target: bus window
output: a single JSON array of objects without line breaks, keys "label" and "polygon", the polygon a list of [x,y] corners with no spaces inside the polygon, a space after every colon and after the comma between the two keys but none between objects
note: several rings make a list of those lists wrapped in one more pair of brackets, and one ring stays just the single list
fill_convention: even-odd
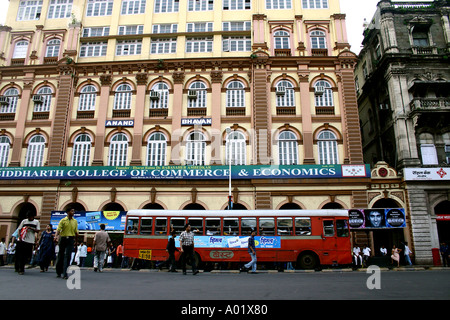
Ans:
[{"label": "bus window", "polygon": [[221,231],[221,222],[220,218],[206,218],[205,223],[206,231],[206,235],[219,235]]},{"label": "bus window", "polygon": [[275,229],[274,218],[261,218],[260,217],[259,222],[260,235],[274,235],[275,233]]},{"label": "bus window", "polygon": [[251,235],[252,230],[256,231],[256,218],[242,218],[241,221],[241,235]]},{"label": "bus window", "polygon": [[[203,218],[194,218],[190,217],[192,218],[188,218],[188,222],[191,226],[191,231],[195,233],[203,235]],[[197,229],[198,231],[198,232],[196,231]]]},{"label": "bus window", "polygon": [[175,219],[174,217],[170,219],[171,227],[175,231],[177,235],[182,234],[180,233],[184,231],[185,222],[185,218],[180,218],[176,217]]},{"label": "bus window", "polygon": [[333,237],[334,235],[334,224],[333,220],[324,220],[323,223],[323,228],[324,236],[327,237]]},{"label": "bus window", "polygon": [[163,235],[167,234],[167,218],[163,217],[158,217],[156,218],[155,219],[155,235]]},{"label": "bus window", "polygon": [[223,234],[226,235],[238,235],[239,233],[239,222],[238,218],[224,218],[223,223],[224,227],[223,230]]},{"label": "bus window", "polygon": [[292,235],[292,229],[293,225],[292,218],[286,217],[278,217],[277,220],[277,234],[281,236],[286,235]]},{"label": "bus window", "polygon": [[348,227],[347,220],[338,220],[336,221],[337,235],[339,237],[348,237],[349,235],[349,231]]},{"label": "bus window", "polygon": [[125,233],[130,234],[137,234],[138,228],[139,218],[128,218],[127,223],[127,229],[126,227],[127,232]]},{"label": "bus window", "polygon": [[311,219],[309,218],[304,218],[296,217],[295,220],[295,234],[298,235],[305,235],[310,236],[311,234]]},{"label": "bus window", "polygon": [[151,234],[152,232],[152,218],[143,218],[141,219],[140,234]]}]

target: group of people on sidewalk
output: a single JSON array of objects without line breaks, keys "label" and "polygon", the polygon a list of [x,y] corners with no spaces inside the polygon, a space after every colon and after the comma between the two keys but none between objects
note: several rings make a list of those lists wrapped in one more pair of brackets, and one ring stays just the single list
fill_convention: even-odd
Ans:
[{"label": "group of people on sidewalk", "polygon": [[[354,268],[365,267],[369,267],[369,260],[371,256],[371,249],[367,245],[363,248],[361,256],[361,250],[359,246],[355,246],[353,249],[353,264]],[[403,252],[404,258],[407,265],[411,266],[412,264],[410,256],[412,252],[405,241],[402,245],[403,249],[401,249],[393,245],[390,256],[392,265],[396,264],[399,268],[401,258],[400,253]],[[385,246],[381,246],[380,251],[380,255],[383,257],[387,257],[387,250]]]}]

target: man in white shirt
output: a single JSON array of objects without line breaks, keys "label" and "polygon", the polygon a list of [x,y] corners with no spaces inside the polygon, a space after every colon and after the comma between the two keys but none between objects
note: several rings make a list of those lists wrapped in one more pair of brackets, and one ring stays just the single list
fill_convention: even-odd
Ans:
[{"label": "man in white shirt", "polygon": [[371,249],[367,246],[363,249],[363,259],[365,267],[369,266],[368,265],[368,261],[369,261]]},{"label": "man in white shirt", "polygon": [[19,233],[16,249],[17,271],[20,275],[24,275],[25,267],[26,263],[30,262],[35,245],[38,243],[38,234],[40,230],[40,222],[34,219],[34,213],[29,211],[27,214],[27,218],[22,221],[18,227]]},{"label": "man in white shirt", "polygon": [[409,254],[410,255],[412,252],[407,245],[407,242],[405,242],[405,245],[404,252],[406,264],[407,262],[409,265],[413,265],[412,264]]}]

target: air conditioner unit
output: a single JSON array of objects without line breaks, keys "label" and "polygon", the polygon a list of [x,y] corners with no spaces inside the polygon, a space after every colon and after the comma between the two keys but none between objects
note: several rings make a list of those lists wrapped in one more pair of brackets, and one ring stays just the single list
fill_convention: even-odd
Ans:
[{"label": "air conditioner unit", "polygon": [[8,97],[2,96],[0,96],[0,105],[7,105],[9,104],[9,100]]},{"label": "air conditioner unit", "polygon": [[197,91],[193,90],[188,90],[188,98],[191,99],[197,99]]},{"label": "air conditioner unit", "polygon": [[314,91],[315,93],[315,95],[323,95],[325,91],[325,87],[323,86],[316,86]]},{"label": "air conditioner unit", "polygon": [[276,88],[276,95],[285,95],[286,91],[286,87],[284,86],[279,86],[277,87]]},{"label": "air conditioner unit", "polygon": [[44,101],[44,97],[40,95],[34,95],[33,98],[33,102],[38,104],[42,104]]},{"label": "air conditioner unit", "polygon": [[155,91],[151,90],[153,91],[150,91],[150,99],[153,100],[159,100],[160,96],[159,92]]}]

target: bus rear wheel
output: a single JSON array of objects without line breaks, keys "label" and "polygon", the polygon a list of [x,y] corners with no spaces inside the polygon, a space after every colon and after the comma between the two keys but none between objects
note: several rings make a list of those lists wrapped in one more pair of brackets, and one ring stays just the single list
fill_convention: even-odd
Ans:
[{"label": "bus rear wheel", "polygon": [[316,254],[312,252],[307,252],[300,254],[300,255],[297,260],[297,267],[301,269],[315,269],[318,265],[318,258]]}]

